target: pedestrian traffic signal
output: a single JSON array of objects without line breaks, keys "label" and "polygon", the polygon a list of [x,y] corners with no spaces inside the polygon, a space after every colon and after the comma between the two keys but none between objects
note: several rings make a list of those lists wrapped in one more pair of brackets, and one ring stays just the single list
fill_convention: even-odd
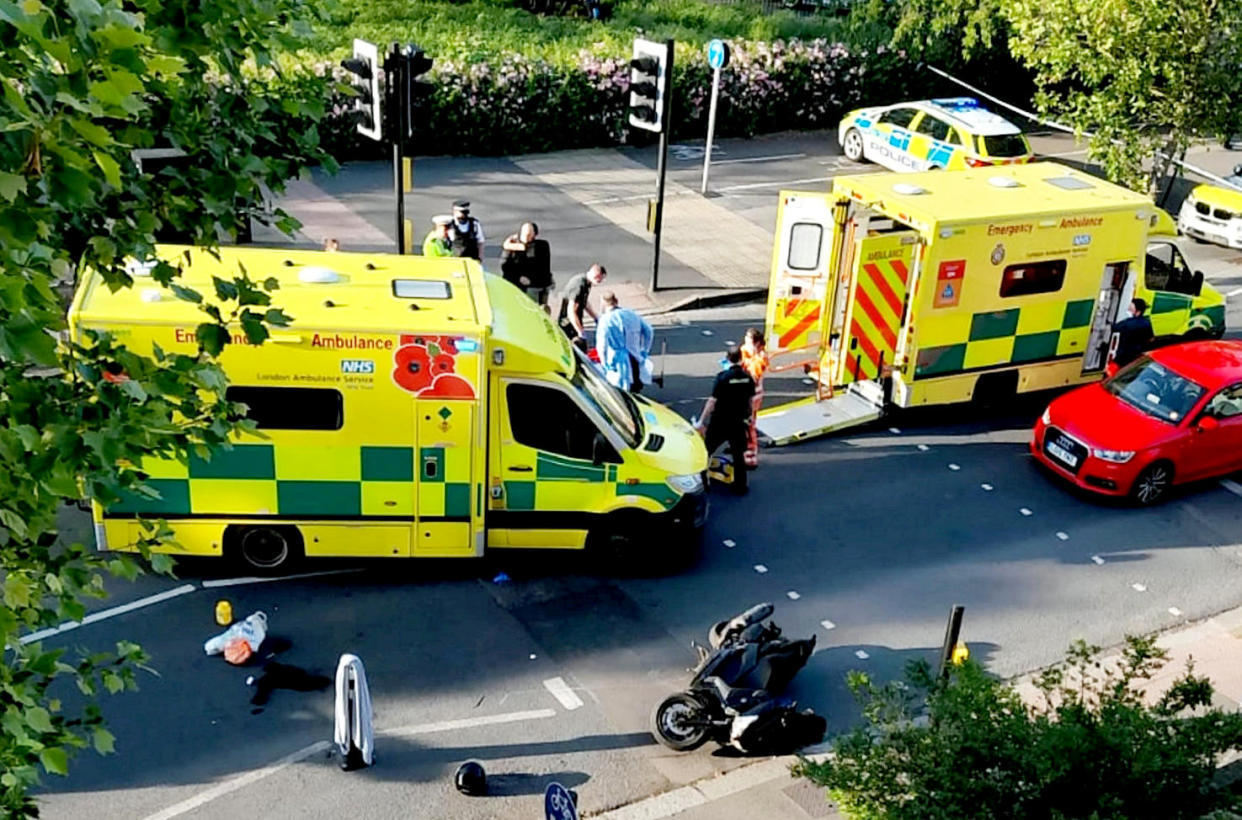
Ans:
[{"label": "pedestrian traffic signal", "polygon": [[375,45],[366,41],[355,39],[353,46],[353,57],[340,62],[342,66],[353,75],[350,84],[355,91],[354,106],[354,113],[357,120],[357,129],[360,134],[378,141],[382,139],[381,97],[379,86],[378,52]]},{"label": "pedestrian traffic signal", "polygon": [[632,126],[659,133],[664,130],[671,75],[672,51],[668,43],[658,43],[635,38],[631,63],[629,121]]}]

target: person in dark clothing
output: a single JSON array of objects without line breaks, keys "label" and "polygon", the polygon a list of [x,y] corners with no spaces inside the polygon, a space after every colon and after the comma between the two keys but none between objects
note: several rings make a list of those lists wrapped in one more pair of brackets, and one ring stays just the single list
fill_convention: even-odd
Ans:
[{"label": "person in dark clothing", "polygon": [[1114,364],[1119,368],[1126,366],[1140,355],[1155,336],[1150,319],[1146,316],[1147,304],[1142,298],[1134,298],[1128,309],[1129,318],[1117,322],[1112,328],[1118,339],[1113,358]]},{"label": "person in dark clothing", "polygon": [[706,401],[699,423],[699,430],[704,436],[709,457],[722,443],[727,442],[733,465],[733,492],[740,495],[747,492],[747,470],[743,459],[747,446],[749,420],[753,411],[752,400],[755,393],[755,381],[742,366],[742,354],[740,348],[732,344],[725,355],[729,366],[716,376],[711,395]]},{"label": "person in dark clothing", "polygon": [[547,306],[548,292],[552,283],[552,274],[550,266],[550,250],[547,241],[538,238],[538,226],[532,222],[522,224],[519,232],[508,237],[502,244],[501,269],[503,278],[523,290],[541,306]]},{"label": "person in dark clothing", "polygon": [[597,263],[591,266],[586,273],[576,275],[569,280],[561,294],[561,303],[559,309],[558,324],[573,343],[585,352],[588,347],[583,324],[584,314],[588,314],[594,319],[598,318],[596,312],[590,307],[589,297],[592,286],[603,282],[607,274],[603,266]]},{"label": "person in dark clothing", "polygon": [[479,221],[470,215],[470,202],[465,200],[458,200],[453,203],[453,220],[449,227],[449,238],[454,256],[459,257],[471,258],[481,261],[483,257],[484,245],[484,235]]}]

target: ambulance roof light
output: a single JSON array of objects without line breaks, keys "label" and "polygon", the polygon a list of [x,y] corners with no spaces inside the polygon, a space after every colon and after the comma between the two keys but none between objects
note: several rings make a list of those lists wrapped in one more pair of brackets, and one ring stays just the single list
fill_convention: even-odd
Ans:
[{"label": "ambulance roof light", "polygon": [[342,278],[338,272],[328,268],[313,266],[308,266],[300,270],[298,276],[299,281],[306,284],[332,284],[340,282]]},{"label": "ambulance roof light", "polygon": [[1022,184],[1017,180],[1011,177],[997,175],[989,178],[989,184],[995,187],[1002,188],[1013,188],[1022,187]]},{"label": "ambulance roof light", "polygon": [[954,97],[950,98],[935,98],[930,101],[934,104],[945,108],[958,109],[978,108],[979,104],[978,99],[971,97]]},{"label": "ambulance roof light", "polygon": [[899,194],[912,196],[926,193],[925,189],[917,185],[906,183],[896,183],[892,185],[893,191]]}]

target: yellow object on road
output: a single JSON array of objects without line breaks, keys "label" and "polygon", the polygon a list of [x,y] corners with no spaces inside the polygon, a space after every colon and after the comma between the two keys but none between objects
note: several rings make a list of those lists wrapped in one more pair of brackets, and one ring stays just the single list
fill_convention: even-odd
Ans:
[{"label": "yellow object on road", "polygon": [[227,600],[222,599],[217,602],[215,606],[215,618],[218,625],[223,626],[229,626],[233,621],[232,604]]}]

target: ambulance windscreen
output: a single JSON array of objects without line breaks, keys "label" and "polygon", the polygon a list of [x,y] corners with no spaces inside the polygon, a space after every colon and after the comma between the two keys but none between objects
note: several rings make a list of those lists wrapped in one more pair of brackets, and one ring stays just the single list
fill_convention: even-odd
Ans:
[{"label": "ambulance windscreen", "polygon": [[436,299],[445,300],[451,298],[451,288],[448,282],[439,280],[394,279],[392,283],[393,295],[398,298],[413,299]]}]

